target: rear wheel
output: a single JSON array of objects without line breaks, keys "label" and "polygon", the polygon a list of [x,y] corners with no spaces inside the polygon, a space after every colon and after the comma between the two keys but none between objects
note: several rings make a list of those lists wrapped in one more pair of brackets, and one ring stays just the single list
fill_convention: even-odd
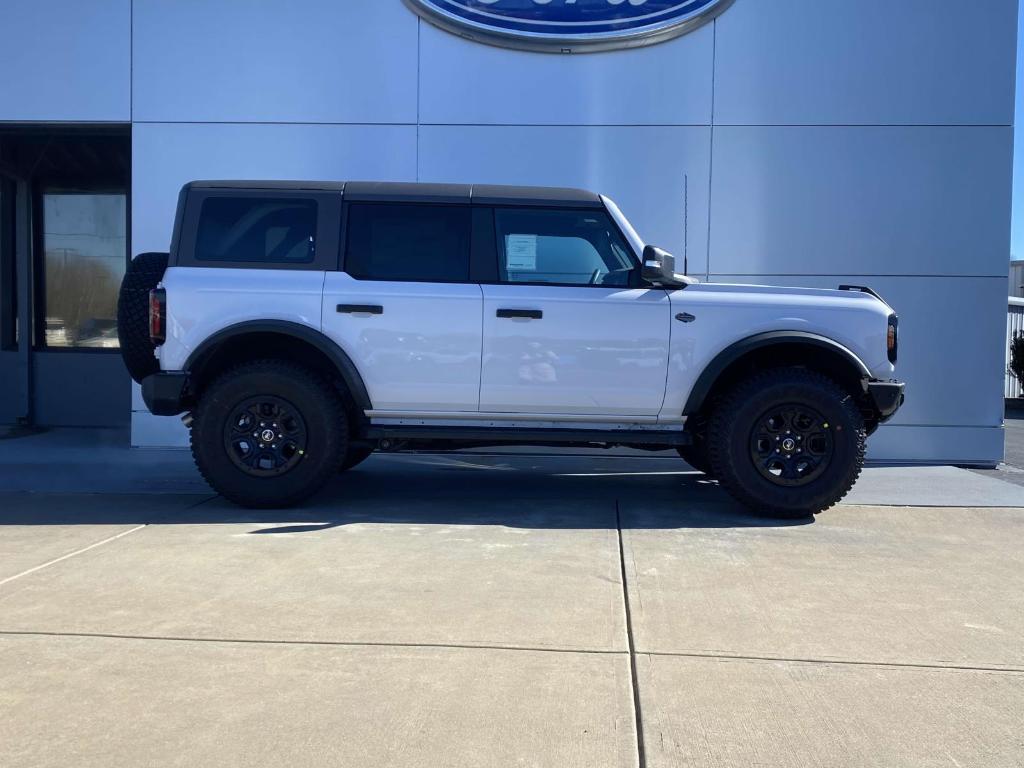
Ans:
[{"label": "rear wheel", "polygon": [[798,367],[766,370],[737,385],[718,405],[709,422],[708,445],[711,469],[727,491],[755,513],[784,518],[802,518],[831,507],[847,494],[863,468],[866,435],[863,419],[851,395],[826,376]]},{"label": "rear wheel", "polygon": [[301,502],[318,491],[336,471],[345,456],[348,432],[345,413],[338,397],[325,380],[304,367],[284,361],[264,360],[241,365],[218,377],[201,395],[191,423],[191,446],[197,467],[210,486],[224,497],[240,505],[252,508],[287,507]]}]

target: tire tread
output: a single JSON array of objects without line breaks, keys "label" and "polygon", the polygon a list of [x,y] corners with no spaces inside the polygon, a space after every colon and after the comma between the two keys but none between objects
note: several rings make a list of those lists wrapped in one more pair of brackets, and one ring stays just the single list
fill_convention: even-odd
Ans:
[{"label": "tire tread", "polygon": [[[207,387],[196,408],[189,433],[190,446],[196,467],[205,481],[223,497],[243,507],[258,509],[290,507],[300,503],[319,491],[336,473],[346,446],[346,415],[340,399],[330,384],[319,375],[305,367],[289,361],[270,358],[242,363],[222,373]],[[197,433],[197,426],[205,422],[204,407],[210,407],[209,393],[213,393],[233,380],[248,375],[274,372],[319,390],[322,402],[316,415],[318,423],[336,426],[328,432],[328,441],[334,446],[325,458],[315,474],[305,485],[288,494],[265,498],[234,491],[216,478],[206,460],[204,440],[210,440]],[[219,433],[214,439],[220,440]]]},{"label": "tire tread", "polygon": [[[720,484],[742,504],[757,513],[786,518],[799,518],[822,511],[841,501],[849,492],[859,478],[864,462],[867,435],[862,416],[851,395],[840,388],[833,380],[818,372],[801,368],[776,368],[761,371],[744,380],[723,396],[713,412],[708,425],[708,455],[711,466]],[[733,432],[733,423],[741,406],[767,388],[786,384],[822,388],[836,399],[849,421],[856,426],[856,433],[853,458],[846,472],[825,498],[820,498],[807,508],[796,508],[768,503],[751,493],[739,482],[735,456],[730,448],[728,435]]]}]

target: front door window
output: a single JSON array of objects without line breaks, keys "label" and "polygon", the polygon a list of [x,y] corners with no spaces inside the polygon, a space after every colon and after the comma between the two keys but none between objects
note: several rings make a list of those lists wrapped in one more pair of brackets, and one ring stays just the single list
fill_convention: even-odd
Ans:
[{"label": "front door window", "polygon": [[621,236],[603,211],[588,210],[499,209],[494,213],[499,249],[499,272],[502,282],[589,286],[628,287],[634,263]]}]

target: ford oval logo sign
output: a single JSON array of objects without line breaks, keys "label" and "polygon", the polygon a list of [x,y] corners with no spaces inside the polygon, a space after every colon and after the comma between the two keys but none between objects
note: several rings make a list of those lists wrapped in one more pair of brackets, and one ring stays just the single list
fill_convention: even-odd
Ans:
[{"label": "ford oval logo sign", "polygon": [[634,47],[652,44],[680,35],[707,21],[730,4],[733,0],[405,0],[406,4],[429,21],[458,35],[483,42],[530,50],[570,53]]}]

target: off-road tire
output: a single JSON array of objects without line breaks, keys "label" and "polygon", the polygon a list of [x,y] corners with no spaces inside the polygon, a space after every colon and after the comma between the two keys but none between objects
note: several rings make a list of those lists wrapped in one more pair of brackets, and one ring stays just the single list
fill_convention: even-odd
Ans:
[{"label": "off-road tire", "polygon": [[[754,514],[770,517],[796,519],[807,517],[829,508],[841,500],[854,485],[863,467],[866,444],[866,433],[863,418],[851,395],[826,376],[803,368],[782,368],[763,371],[740,383],[720,401],[712,414],[708,427],[709,458],[713,472],[723,487]],[[758,469],[751,454],[753,431],[762,415],[773,408],[786,404],[804,405],[817,411],[826,419],[832,443],[831,457],[821,474],[802,485],[785,487],[765,478]]]},{"label": "off-road tire", "polygon": [[344,457],[339,469],[340,473],[351,469],[365,461],[374,452],[374,446],[370,444],[350,443]]},{"label": "off-road tire", "polygon": [[[243,364],[226,372],[213,381],[201,394],[191,422],[190,442],[195,463],[203,477],[215,491],[230,501],[247,508],[282,508],[296,505],[313,495],[336,473],[346,453],[348,438],[347,418],[340,399],[327,381],[309,369],[287,361],[263,360]],[[271,396],[289,403],[306,424],[305,450],[299,461],[285,473],[271,477],[255,477],[239,468],[229,454],[225,442],[230,416],[239,404],[257,396]]]},{"label": "off-road tire", "polygon": [[169,253],[150,252],[138,254],[129,264],[121,283],[117,308],[117,327],[121,356],[132,379],[137,382],[150,375],[159,371],[159,363],[154,354],[154,347],[149,336],[149,292],[157,286],[167,268]]},{"label": "off-road tire", "polygon": [[705,447],[702,445],[693,444],[688,446],[680,446],[676,449],[680,457],[692,468],[710,477],[713,477],[713,472],[711,468],[708,454]]}]

